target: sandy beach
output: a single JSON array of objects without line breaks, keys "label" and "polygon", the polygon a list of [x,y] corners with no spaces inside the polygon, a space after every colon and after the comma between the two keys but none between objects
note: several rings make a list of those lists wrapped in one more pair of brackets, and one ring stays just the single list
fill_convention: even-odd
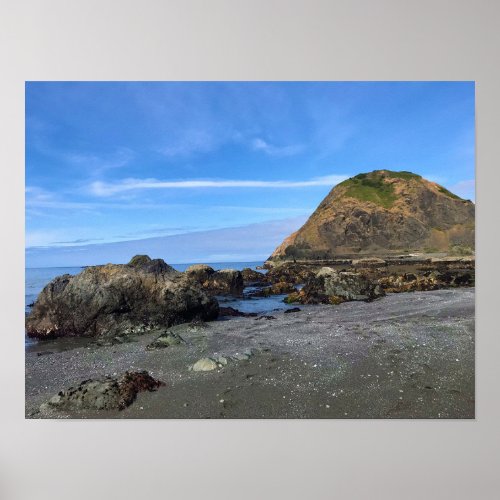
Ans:
[{"label": "sandy beach", "polygon": [[[41,342],[26,353],[26,418],[474,418],[474,287],[445,290],[392,294],[370,303],[350,302],[335,306],[323,305],[300,306],[300,312],[273,311],[272,317],[238,317],[201,324],[181,324],[173,329],[185,342],[156,351],[146,348],[163,331],[154,331],[132,338],[130,342],[99,345],[94,340],[68,339]],[[71,412],[39,408],[55,394],[86,379],[121,374],[128,370],[145,370],[166,384],[155,392],[141,392],[134,403],[123,411],[85,411]],[[202,357],[227,357],[228,364],[208,372],[191,371],[190,367]]]}]

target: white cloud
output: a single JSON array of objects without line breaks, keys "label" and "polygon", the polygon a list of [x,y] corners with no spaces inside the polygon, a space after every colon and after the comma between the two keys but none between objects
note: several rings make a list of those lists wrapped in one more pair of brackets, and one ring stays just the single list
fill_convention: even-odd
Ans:
[{"label": "white cloud", "polygon": [[97,181],[90,184],[89,189],[93,195],[103,197],[134,190],[163,189],[185,189],[208,188],[275,188],[279,189],[288,188],[298,188],[318,186],[332,186],[348,178],[348,175],[329,175],[331,176],[316,177],[308,180],[300,181],[287,181],[283,180],[273,181],[249,180],[191,180],[163,181],[155,179],[127,179],[114,183],[108,183]]},{"label": "white cloud", "polygon": [[290,156],[300,152],[305,148],[301,145],[276,146],[267,142],[260,138],[255,138],[252,142],[252,146],[253,150],[265,152],[267,154],[273,156]]}]

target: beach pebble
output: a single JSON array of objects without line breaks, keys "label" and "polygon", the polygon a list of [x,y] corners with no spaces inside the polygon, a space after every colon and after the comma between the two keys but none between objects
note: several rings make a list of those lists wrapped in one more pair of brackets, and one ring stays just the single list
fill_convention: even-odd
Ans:
[{"label": "beach pebble", "polygon": [[202,358],[195,363],[192,368],[192,370],[196,372],[203,371],[211,371],[217,369],[218,366],[216,361],[210,358],[206,357],[207,358]]}]

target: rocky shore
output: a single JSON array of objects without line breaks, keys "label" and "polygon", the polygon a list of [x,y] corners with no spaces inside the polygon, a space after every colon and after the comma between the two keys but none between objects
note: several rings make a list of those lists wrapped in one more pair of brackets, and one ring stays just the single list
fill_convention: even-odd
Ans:
[{"label": "rocky shore", "polygon": [[[26,354],[26,416],[33,418],[57,417],[280,418],[346,417],[351,418],[473,418],[474,407],[474,259],[403,256],[321,261],[268,263],[266,272],[249,269],[216,271],[208,265],[194,265],[181,274],[161,260],[137,255],[127,264],[88,267],[76,276],[64,275],[53,280],[41,292],[25,321],[27,335],[43,340]],[[246,313],[221,303],[225,297],[253,300],[276,295],[281,300],[297,307]]]}]

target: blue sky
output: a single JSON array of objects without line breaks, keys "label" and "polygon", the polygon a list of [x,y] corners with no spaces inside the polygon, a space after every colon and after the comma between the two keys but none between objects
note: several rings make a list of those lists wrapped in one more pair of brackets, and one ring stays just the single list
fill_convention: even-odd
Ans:
[{"label": "blue sky", "polygon": [[[351,175],[376,169],[409,170],[442,184],[466,199],[474,199],[474,83],[468,82],[62,82],[30,82],[26,84],[26,241],[28,266],[88,264],[127,260],[129,253],[163,239],[156,252],[171,262],[230,260],[265,259],[286,232],[298,228],[335,184]],[[209,234],[219,245],[204,252],[201,244]]]}]

